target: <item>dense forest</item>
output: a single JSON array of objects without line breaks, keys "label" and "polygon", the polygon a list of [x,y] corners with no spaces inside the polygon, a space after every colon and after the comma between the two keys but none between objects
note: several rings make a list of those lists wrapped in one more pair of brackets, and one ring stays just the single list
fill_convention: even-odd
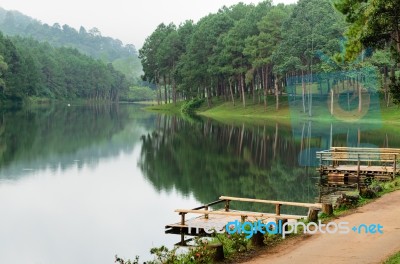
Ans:
[{"label": "dense forest", "polygon": [[[276,98],[276,108],[279,108],[279,97],[285,94],[301,98],[303,112],[312,114],[313,98],[318,95],[322,98],[333,97],[340,93],[347,92],[348,97],[357,98],[360,112],[366,93],[377,92],[383,96],[388,104],[392,101],[397,102],[397,92],[395,76],[398,72],[396,52],[400,52],[399,35],[399,1],[391,0],[389,5],[385,6],[385,1],[337,0],[300,0],[294,5],[272,5],[272,1],[266,0],[256,5],[239,3],[230,7],[223,7],[217,12],[202,18],[196,23],[190,20],[178,25],[161,23],[146,40],[139,54],[144,70],[144,79],[157,85],[159,102],[171,100],[175,102],[178,98],[189,99],[195,97],[205,98],[209,106],[213,103],[211,98],[218,97],[235,104],[238,100],[245,107],[248,99],[255,103],[264,104],[266,109],[269,95]],[[375,21],[367,20],[367,16],[376,16]],[[390,46],[397,46],[394,53]],[[371,33],[380,30],[385,33]],[[397,35],[397,42],[392,37]]]},{"label": "dense forest", "polygon": [[39,21],[22,14],[17,11],[9,11],[5,10],[0,7],[0,31],[9,36],[21,36],[35,39],[41,42],[46,42],[55,47],[66,47],[75,48],[84,54],[96,59],[99,59],[106,63],[111,62],[115,68],[125,74],[129,81],[136,81],[142,73],[142,67],[136,50],[133,44],[129,44],[125,45],[119,40],[108,37],[102,36],[100,31],[96,28],[86,30],[82,25],[78,31],[67,25],[60,26],[57,22],[53,25],[44,24]]},{"label": "dense forest", "polygon": [[123,73],[115,70],[111,63],[107,64],[101,61],[79,53],[76,49],[68,48],[56,48],[47,43],[41,43],[30,38],[14,37],[5,37],[0,33],[0,101],[10,101],[15,102],[22,101],[30,97],[37,97],[53,99],[74,99],[79,98],[93,100],[118,100],[121,93],[128,91],[128,83]]}]

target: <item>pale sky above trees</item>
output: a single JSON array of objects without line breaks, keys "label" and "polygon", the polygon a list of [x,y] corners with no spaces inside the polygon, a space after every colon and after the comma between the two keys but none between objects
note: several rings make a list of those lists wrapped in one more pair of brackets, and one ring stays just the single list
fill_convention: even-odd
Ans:
[{"label": "pale sky above trees", "polygon": [[[230,6],[239,2],[239,0],[143,0],[139,1],[135,0],[115,0],[111,1],[77,0],[1,0],[0,7],[9,10],[17,10],[42,22],[51,25],[57,22],[61,25],[66,24],[79,30],[79,26],[84,26],[87,30],[96,27],[102,32],[102,35],[120,39],[126,44],[129,43],[134,44],[138,50],[143,44],[146,37],[151,34],[160,23],[168,23],[173,22],[178,25],[186,20],[191,19],[196,21],[209,13],[217,12],[219,8],[225,5]],[[297,2],[297,0],[273,0],[274,4],[283,3],[288,4]],[[261,2],[260,0],[243,0],[241,1],[248,4]]]}]

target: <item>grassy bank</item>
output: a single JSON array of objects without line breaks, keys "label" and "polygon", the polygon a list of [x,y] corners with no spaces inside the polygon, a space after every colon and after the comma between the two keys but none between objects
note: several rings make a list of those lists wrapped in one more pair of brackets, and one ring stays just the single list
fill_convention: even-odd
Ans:
[{"label": "grassy bank", "polygon": [[400,252],[399,252],[395,254],[385,261],[384,264],[396,264],[400,263]]},{"label": "grassy bank", "polygon": [[[347,111],[338,109],[332,117],[329,107],[326,101],[314,101],[312,109],[312,116],[310,117],[308,111],[304,112],[302,106],[301,101],[294,102],[289,103],[287,97],[283,96],[280,99],[279,109],[276,109],[274,97],[268,97],[267,108],[265,108],[263,103],[254,102],[248,98],[245,108],[240,100],[233,105],[232,102],[227,102],[221,99],[214,98],[210,106],[205,102],[195,111],[199,115],[212,118],[221,121],[253,121],[269,119],[276,120],[289,123],[291,119],[300,120],[313,120],[322,122],[343,121],[352,122],[356,121],[376,123],[377,122],[400,123],[400,107],[393,105],[387,108],[383,102],[377,102],[373,106],[369,101],[365,100],[362,112],[358,112],[357,106],[350,106],[351,110]],[[180,109],[184,102],[179,102],[175,105],[171,104],[155,105],[146,107],[147,110],[168,113],[180,113]]]}]

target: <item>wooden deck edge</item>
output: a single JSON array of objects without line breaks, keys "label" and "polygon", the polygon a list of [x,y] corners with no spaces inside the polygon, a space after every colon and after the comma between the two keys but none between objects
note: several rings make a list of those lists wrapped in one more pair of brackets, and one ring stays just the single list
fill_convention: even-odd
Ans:
[{"label": "wooden deck edge", "polygon": [[235,197],[225,196],[220,196],[219,199],[229,200],[230,201],[234,201],[249,202],[262,203],[279,205],[286,205],[293,206],[304,207],[308,208],[311,207],[322,208],[322,204],[318,203],[306,203],[292,202],[282,201],[264,200],[260,199],[244,198]]},{"label": "wooden deck edge", "polygon": [[176,209],[175,212],[182,213],[202,214],[207,215],[218,215],[235,216],[254,217],[258,217],[263,218],[261,217],[269,218],[273,218],[277,217],[289,219],[300,219],[304,218],[303,216],[295,215],[282,214],[278,215],[270,213],[259,213],[243,211],[227,211],[229,212],[224,211],[220,211],[214,210],[215,211],[207,210],[201,210],[181,209]]}]

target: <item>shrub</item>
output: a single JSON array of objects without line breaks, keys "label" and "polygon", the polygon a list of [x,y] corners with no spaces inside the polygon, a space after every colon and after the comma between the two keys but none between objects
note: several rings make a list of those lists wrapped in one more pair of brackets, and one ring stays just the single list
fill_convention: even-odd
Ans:
[{"label": "shrub", "polygon": [[195,109],[197,109],[204,103],[204,99],[201,99],[196,97],[184,103],[181,107],[181,112],[185,114],[189,114],[190,115],[194,113]]}]

